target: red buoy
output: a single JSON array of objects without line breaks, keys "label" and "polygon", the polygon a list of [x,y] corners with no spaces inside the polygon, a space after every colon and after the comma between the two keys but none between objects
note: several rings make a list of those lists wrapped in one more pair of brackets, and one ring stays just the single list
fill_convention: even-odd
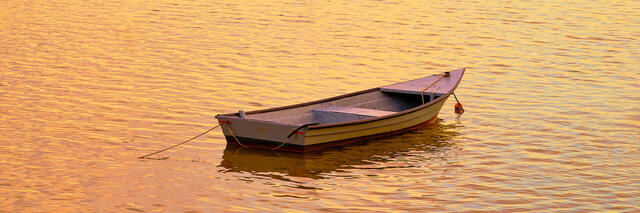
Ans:
[{"label": "red buoy", "polygon": [[460,114],[462,114],[464,111],[461,104],[460,103],[456,103],[454,109],[455,113]]}]

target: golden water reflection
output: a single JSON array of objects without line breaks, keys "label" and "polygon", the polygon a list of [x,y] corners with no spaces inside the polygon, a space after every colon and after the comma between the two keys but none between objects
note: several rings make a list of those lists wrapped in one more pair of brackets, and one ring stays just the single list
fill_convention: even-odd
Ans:
[{"label": "golden water reflection", "polygon": [[[419,152],[424,156],[439,156],[435,152],[456,147],[453,138],[460,133],[455,132],[455,124],[443,124],[437,123],[427,129],[419,130],[387,138],[367,141],[363,144],[359,144],[327,150],[320,152],[304,153],[295,153],[274,151],[266,149],[255,149],[245,148],[233,143],[228,143],[219,166],[226,168],[226,172],[249,172],[257,175],[266,174],[273,178],[286,179],[287,176],[306,177],[316,179],[328,178],[324,176],[334,171],[355,168],[366,169],[405,168],[415,166],[414,162],[406,164],[393,165],[387,163]],[[422,161],[429,161],[431,157],[427,157]],[[446,156],[440,156],[437,158],[446,158]]]},{"label": "golden water reflection", "polygon": [[[428,211],[444,212],[469,211],[516,212],[570,211],[575,212],[640,212],[640,130],[640,74],[638,69],[640,50],[640,0],[601,1],[578,0],[566,1],[406,1],[327,1],[235,0],[205,1],[159,0],[155,1],[5,0],[0,2],[0,212],[92,212],[157,211],[176,212],[255,211],[363,212]],[[312,101],[461,68],[469,68],[456,91],[467,113],[456,119],[451,98],[442,108],[440,127],[327,151],[304,158],[286,153],[227,148],[225,138],[219,130],[156,156],[163,161],[136,158],[175,144],[215,126],[214,114],[254,110]]]}]

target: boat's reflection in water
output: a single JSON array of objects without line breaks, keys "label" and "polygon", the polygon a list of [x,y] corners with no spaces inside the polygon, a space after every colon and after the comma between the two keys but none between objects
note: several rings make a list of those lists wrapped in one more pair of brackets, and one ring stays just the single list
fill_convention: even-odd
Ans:
[{"label": "boat's reflection in water", "polygon": [[[235,144],[228,144],[224,151],[223,158],[219,166],[225,168],[227,172],[248,172],[260,176],[267,176],[278,179],[288,180],[287,176],[304,177],[316,179],[326,178],[330,172],[354,168],[365,168],[371,166],[375,168],[384,168],[411,167],[417,164],[424,165],[424,161],[434,160],[432,156],[438,156],[438,152],[450,149],[455,146],[454,137],[459,134],[455,129],[458,124],[442,124],[442,122],[437,122],[425,128],[402,134],[375,140],[371,140],[354,145],[330,149],[319,152],[307,153],[303,154],[262,149],[245,148]],[[413,159],[401,165],[389,162],[408,158]],[[416,155],[423,155],[425,158],[415,158]]]}]

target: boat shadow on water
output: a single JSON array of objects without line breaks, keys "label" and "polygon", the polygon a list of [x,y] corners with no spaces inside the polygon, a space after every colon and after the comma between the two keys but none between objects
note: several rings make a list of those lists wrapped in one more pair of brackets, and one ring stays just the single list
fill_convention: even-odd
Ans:
[{"label": "boat shadow on water", "polygon": [[409,165],[398,166],[388,162],[417,155],[432,156],[438,156],[438,152],[449,150],[455,147],[455,137],[460,134],[456,131],[458,124],[444,124],[437,122],[425,128],[389,137],[367,141],[347,146],[328,149],[320,152],[304,153],[283,152],[264,149],[245,148],[236,144],[228,143],[223,154],[223,159],[218,166],[224,168],[223,172],[230,172],[249,173],[259,176],[264,176],[288,181],[288,176],[318,179],[328,178],[331,172],[359,168],[373,167],[377,169],[405,167],[412,167],[411,164],[425,165],[424,160],[433,160],[428,157],[418,160],[411,160],[419,162],[409,162]]}]

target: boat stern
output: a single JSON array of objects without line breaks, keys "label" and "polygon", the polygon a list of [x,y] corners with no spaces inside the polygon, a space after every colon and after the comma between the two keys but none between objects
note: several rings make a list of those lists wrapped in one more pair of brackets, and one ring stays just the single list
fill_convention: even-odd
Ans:
[{"label": "boat stern", "polygon": [[226,138],[228,143],[238,144],[238,145],[247,147],[270,148],[276,148],[284,150],[295,149],[301,149],[304,145],[304,139],[305,129],[298,130],[292,134],[292,132],[299,126],[291,124],[286,124],[274,122],[243,118],[237,113],[235,114],[229,114],[217,115],[216,117]]}]

